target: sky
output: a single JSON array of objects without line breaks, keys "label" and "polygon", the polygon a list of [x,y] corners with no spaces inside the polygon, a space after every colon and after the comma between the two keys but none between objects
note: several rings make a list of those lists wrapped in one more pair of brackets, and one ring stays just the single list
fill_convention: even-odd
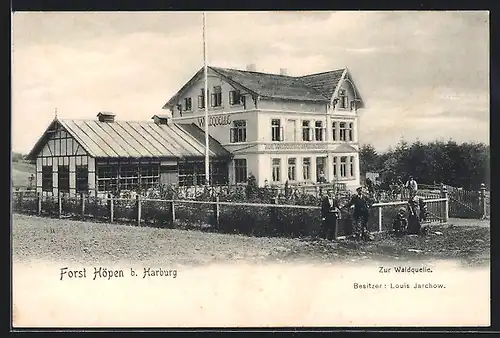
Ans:
[{"label": "sky", "polygon": [[[372,144],[380,153],[403,139],[409,142],[453,139],[458,142],[474,141],[489,144],[489,13],[484,11],[390,12],[355,11],[315,12],[208,12],[207,17],[207,53],[209,65],[245,69],[247,64],[255,64],[258,71],[279,73],[280,68],[286,68],[289,75],[296,76],[348,67],[366,106],[360,113],[360,144]],[[59,118],[82,118],[95,119],[98,111],[113,111],[117,120],[148,120],[155,114],[162,112],[162,107],[203,65],[202,12],[15,12],[12,19],[12,151],[28,153],[54,117],[55,108]]]}]

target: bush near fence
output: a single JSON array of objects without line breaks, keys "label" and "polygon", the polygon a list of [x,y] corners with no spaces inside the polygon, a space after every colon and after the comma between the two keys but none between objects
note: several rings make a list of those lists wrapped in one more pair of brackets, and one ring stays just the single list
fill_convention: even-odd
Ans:
[{"label": "bush near fence", "polygon": [[[84,196],[71,197],[65,196],[57,197],[43,196],[41,200],[41,215],[56,217],[68,217],[81,219],[83,210],[83,218],[98,221],[131,223],[157,227],[178,228],[202,228],[212,231],[258,236],[315,237],[319,235],[322,227],[321,215],[319,205],[310,205],[314,198],[303,196],[293,200],[296,204],[289,203],[288,199],[269,198],[272,203],[263,203],[258,199],[262,197],[257,194],[250,199],[256,203],[225,201],[204,201],[145,199],[106,199]],[[404,202],[394,202],[394,205],[385,205],[371,209],[368,227],[370,231],[384,231],[392,229],[392,221]],[[13,210],[34,214],[38,213],[39,202],[36,195],[18,193],[14,196]],[[352,217],[348,208],[342,208],[341,218],[338,222],[338,236],[350,235],[352,228]],[[437,202],[429,203],[430,221],[439,221],[444,215],[443,203]],[[350,197],[346,195],[341,198],[340,205],[345,205]],[[137,220],[139,202],[141,220]],[[383,212],[380,225],[379,212]],[[174,209],[175,219],[173,218],[172,205]]]}]

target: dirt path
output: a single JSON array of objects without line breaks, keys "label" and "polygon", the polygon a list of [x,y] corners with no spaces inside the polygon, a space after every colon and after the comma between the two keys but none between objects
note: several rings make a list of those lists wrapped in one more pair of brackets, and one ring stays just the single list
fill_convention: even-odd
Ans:
[{"label": "dirt path", "polygon": [[371,242],[361,242],[345,241],[332,242],[323,240],[256,237],[173,229],[160,229],[125,225],[54,219],[13,214],[13,255],[15,260],[49,259],[53,261],[70,261],[83,263],[126,262],[170,263],[195,265],[227,261],[270,262],[312,261],[317,262],[338,262],[342,261],[355,262],[398,260],[402,261],[415,260],[457,259],[468,265],[489,264],[490,236],[488,228],[475,226],[434,226],[428,236],[408,236],[401,238],[395,238],[387,234],[380,234]]}]

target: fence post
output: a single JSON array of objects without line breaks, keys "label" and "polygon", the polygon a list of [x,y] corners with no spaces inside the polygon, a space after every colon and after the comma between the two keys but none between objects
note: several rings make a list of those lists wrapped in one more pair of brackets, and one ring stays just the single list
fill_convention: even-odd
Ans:
[{"label": "fence post", "polygon": [[[277,208],[271,207],[271,224],[270,224],[273,231],[274,232],[278,231],[278,225]],[[279,200],[278,196],[277,196],[273,198],[273,200],[272,204],[278,205],[279,204]],[[265,229],[265,232],[267,236],[271,235],[269,232],[269,228],[268,225]]]},{"label": "fence post", "polygon": [[137,196],[136,194],[137,216],[137,226],[140,226],[141,220],[141,201],[139,193]]},{"label": "fence post", "polygon": [[81,219],[83,220],[85,217],[85,201],[84,194],[82,193],[80,193],[80,197],[81,211]]},{"label": "fence post", "polygon": [[19,193],[18,196],[19,211],[22,211],[23,209],[23,191],[18,190]]},{"label": "fence post", "polygon": [[449,202],[447,189],[446,185],[442,184],[441,189],[441,197],[446,199],[444,205],[444,209],[442,222],[445,223],[447,223],[449,218]]},{"label": "fence post", "polygon": [[114,203],[113,196],[112,194],[108,194],[108,203],[109,217],[110,223],[113,223],[114,217]]},{"label": "fence post", "polygon": [[58,217],[61,218],[62,216],[62,199],[60,191],[58,194]]},{"label": "fence post", "polygon": [[215,224],[218,228],[219,225],[220,211],[220,206],[218,202],[219,202],[219,196],[215,196],[214,200],[215,200],[216,203],[214,205],[214,212]]},{"label": "fence post", "polygon": [[482,212],[482,214],[481,219],[485,219],[487,214],[486,192],[486,187],[484,183],[481,183],[480,190],[480,199],[481,203],[480,204]]},{"label": "fence post", "polygon": [[379,232],[382,232],[382,207],[380,206],[376,209],[378,209],[378,224]]},{"label": "fence post", "polygon": [[37,195],[38,211],[38,215],[41,215],[42,211],[42,201],[43,193],[41,192],[40,191]]},{"label": "fence post", "polygon": [[171,215],[172,225],[173,227],[175,220],[175,205],[173,199],[170,203],[169,201],[170,205]]}]

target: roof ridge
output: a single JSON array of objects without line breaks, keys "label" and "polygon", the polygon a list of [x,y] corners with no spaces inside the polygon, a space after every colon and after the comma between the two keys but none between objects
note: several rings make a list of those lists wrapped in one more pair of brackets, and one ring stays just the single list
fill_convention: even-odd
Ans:
[{"label": "roof ridge", "polygon": [[220,67],[212,66],[208,66],[211,68],[225,70],[237,71],[241,72],[257,74],[268,75],[284,77],[287,77],[297,79],[310,76],[319,75],[335,72],[340,71],[344,71],[347,67],[335,69],[327,71],[317,72],[319,73],[314,73],[298,76],[286,75],[274,73],[265,72],[253,71],[239,69],[235,68]]},{"label": "roof ridge", "polygon": [[300,78],[308,77],[310,76],[321,75],[334,72],[341,71],[343,71],[347,68],[341,68],[337,69],[328,71],[324,71],[322,72],[309,74],[298,77]]},{"label": "roof ridge", "polygon": [[265,75],[286,78],[291,79],[295,81],[304,87],[310,90],[316,94],[317,95],[327,100],[330,98],[324,96],[319,90],[309,85],[304,82],[302,77],[293,76],[270,73],[267,73],[251,71],[235,69],[231,68],[215,67],[210,67],[216,70],[227,71],[234,71],[247,73],[261,75]]},{"label": "roof ridge", "polygon": [[270,73],[255,71],[244,70],[235,68],[217,67],[211,67],[211,68],[223,70],[237,71],[241,72],[257,74],[264,75],[269,75],[276,76],[294,78],[298,78],[295,76],[287,75],[272,73]]}]

